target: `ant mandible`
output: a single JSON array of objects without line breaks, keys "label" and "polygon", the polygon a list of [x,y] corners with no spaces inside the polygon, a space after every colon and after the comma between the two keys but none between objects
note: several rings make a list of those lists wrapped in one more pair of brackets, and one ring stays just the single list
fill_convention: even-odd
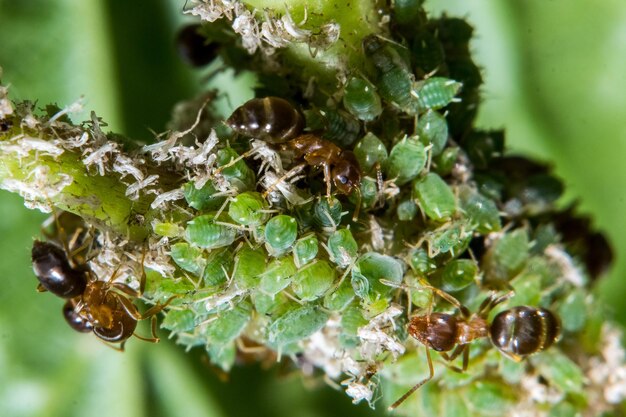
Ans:
[{"label": "ant mandible", "polygon": [[[83,231],[78,227],[74,232],[72,238],[68,240],[57,216],[55,214],[56,232],[55,239],[62,247],[50,242],[35,241],[32,250],[33,269],[39,282],[38,291],[48,291],[67,300],[63,307],[63,316],[70,327],[79,332],[92,332],[99,338],[115,349],[123,351],[125,342],[133,335],[140,339],[155,343],[160,340],[156,335],[156,314],[163,310],[173,299],[172,297],[163,304],[158,304],[141,314],[130,299],[140,297],[144,291],[146,278],[142,260],[142,272],[138,291],[127,285],[114,281],[117,271],[106,281],[99,281],[87,265],[87,259],[74,259],[74,252],[70,248],[81,240],[76,237]],[[135,331],[138,321],[152,317],[152,338],[145,338],[136,334]],[[119,347],[111,345],[111,343],[120,343]]]},{"label": "ant mandible", "polygon": [[302,134],[304,126],[303,118],[298,110],[286,100],[276,97],[264,97],[250,100],[237,108],[225,122],[229,127],[239,134],[250,137],[256,137],[272,145],[276,145],[285,150],[290,150],[294,152],[295,158],[303,161],[278,180],[278,183],[302,170],[306,165],[323,169],[328,198],[331,194],[331,179],[338,191],[346,195],[358,189],[361,177],[361,172],[359,164],[352,151],[342,149],[333,143],[312,133]]},{"label": "ant mandible", "polygon": [[487,321],[488,314],[497,306],[510,298],[513,292],[498,297],[493,294],[487,297],[481,304],[477,312],[473,314],[455,298],[449,294],[429,285],[422,286],[431,290],[454,306],[459,310],[459,315],[438,312],[411,317],[407,332],[425,346],[429,371],[429,375],[414,386],[388,408],[390,411],[396,408],[418,389],[434,377],[434,370],[430,350],[435,350],[449,363],[461,355],[463,359],[462,372],[466,371],[468,366],[470,343],[479,338],[490,337],[492,344],[506,356],[518,362],[530,355],[547,349],[558,339],[560,332],[560,323],[558,317],[548,309],[525,306],[514,307],[503,311],[496,315],[490,325]]}]

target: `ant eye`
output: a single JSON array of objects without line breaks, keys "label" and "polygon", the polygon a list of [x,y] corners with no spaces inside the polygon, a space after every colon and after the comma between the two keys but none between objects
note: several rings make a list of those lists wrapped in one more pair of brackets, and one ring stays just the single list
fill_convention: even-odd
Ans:
[{"label": "ant eye", "polygon": [[348,179],[347,177],[342,175],[343,176],[338,176],[338,179],[341,184],[346,184],[348,183]]}]

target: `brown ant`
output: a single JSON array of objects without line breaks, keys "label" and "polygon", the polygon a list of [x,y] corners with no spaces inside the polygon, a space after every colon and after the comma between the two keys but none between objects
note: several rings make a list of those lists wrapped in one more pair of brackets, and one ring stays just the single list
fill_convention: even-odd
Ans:
[{"label": "brown ant", "polygon": [[[306,166],[323,169],[325,182],[327,187],[327,198],[331,193],[331,179],[338,191],[346,195],[354,191],[359,192],[359,185],[361,177],[361,172],[359,164],[352,151],[342,149],[333,143],[312,133],[302,134],[302,130],[304,126],[303,118],[298,110],[286,100],[276,97],[267,97],[260,99],[252,99],[236,109],[225,123],[239,134],[250,137],[257,137],[273,145],[277,145],[283,150],[293,151],[295,159],[304,161],[279,179],[278,183],[300,171]],[[241,156],[246,157],[249,152]],[[221,167],[218,172],[225,168]]]},{"label": "brown ant", "polygon": [[[70,249],[75,238],[69,240],[64,237],[64,228],[60,225],[59,218],[55,216],[57,236],[55,240],[63,244],[62,248],[50,242],[34,241],[32,253],[33,270],[39,281],[39,291],[48,291],[62,298],[68,299],[63,308],[63,315],[70,327],[79,332],[91,332],[114,348],[123,351],[125,342],[133,335],[140,339],[155,343],[159,341],[156,335],[156,314],[163,310],[173,298],[168,299],[164,304],[158,304],[141,314],[130,299],[140,297],[144,291],[146,278],[142,260],[142,274],[138,291],[123,283],[113,282],[117,271],[106,282],[97,279],[87,265],[87,259],[75,260]],[[152,338],[146,338],[134,334],[138,321],[152,317]],[[118,348],[109,343],[121,343]]]},{"label": "brown ant", "polygon": [[477,313],[473,314],[454,297],[432,286],[427,285],[423,287],[430,289],[444,299],[459,309],[459,315],[438,312],[412,317],[408,327],[408,333],[424,345],[429,369],[429,376],[419,382],[389,407],[389,411],[396,408],[418,389],[434,377],[434,371],[430,350],[435,350],[449,363],[461,355],[463,359],[462,369],[451,368],[456,371],[463,372],[468,368],[470,343],[479,338],[490,337],[492,344],[507,357],[519,362],[529,355],[545,350],[558,339],[560,332],[560,322],[556,315],[547,309],[525,306],[514,307],[503,311],[496,315],[490,325],[487,321],[488,315],[495,307],[509,299],[514,294],[511,292],[498,297],[492,294],[481,303]]}]

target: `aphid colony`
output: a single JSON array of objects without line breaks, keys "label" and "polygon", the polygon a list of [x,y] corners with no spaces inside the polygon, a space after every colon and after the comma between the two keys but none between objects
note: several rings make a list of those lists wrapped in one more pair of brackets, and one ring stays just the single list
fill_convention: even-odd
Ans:
[{"label": "aphid colony", "polygon": [[[319,100],[304,101],[301,91],[284,90],[271,74],[258,73],[264,94],[239,106],[217,129],[224,135],[208,156],[208,180],[197,183],[174,165],[164,167],[180,175],[170,183],[179,185],[185,200],[152,218],[152,238],[167,250],[167,261],[174,272],[154,278],[155,296],[177,301],[158,305],[141,314],[132,302],[144,292],[145,275],[142,270],[138,291],[116,280],[115,275],[97,278],[88,266],[88,254],[98,250],[80,227],[65,224],[62,213],[50,242],[34,242],[32,263],[41,288],[67,300],[62,313],[72,328],[121,345],[134,333],[138,321],[165,311],[163,323],[185,347],[203,346],[214,363],[227,371],[248,351],[294,358],[295,363],[338,369],[355,401],[375,402],[372,383],[416,354],[415,341],[425,346],[428,377],[401,383],[399,389],[414,386],[391,405],[394,409],[428,381],[436,378],[450,393],[494,376],[487,372],[502,365],[492,359],[494,352],[518,362],[555,344],[561,332],[570,337],[581,330],[585,319],[572,320],[564,311],[588,312],[585,297],[565,298],[575,287],[549,254],[569,244],[596,240],[601,248],[609,245],[583,221],[578,236],[567,236],[564,226],[572,211],[558,211],[553,205],[563,189],[546,166],[503,155],[503,133],[473,130],[481,75],[469,56],[470,27],[459,19],[426,20],[417,1],[412,9],[393,16],[394,39],[372,34],[362,39],[364,70],[348,74],[336,93]],[[226,63],[233,39],[224,40],[229,46],[201,39],[207,28],[194,26],[181,33],[180,44],[192,65],[206,65],[217,56]],[[439,352],[449,370],[471,373],[466,382],[446,384],[444,373],[435,373],[431,350]],[[610,262],[610,253],[597,263],[583,250],[587,269],[580,281],[585,285]],[[405,16],[425,20],[418,30]],[[541,375],[551,384],[556,373],[548,370]],[[396,8],[412,3],[396,1]],[[460,369],[452,363],[460,358]]]}]

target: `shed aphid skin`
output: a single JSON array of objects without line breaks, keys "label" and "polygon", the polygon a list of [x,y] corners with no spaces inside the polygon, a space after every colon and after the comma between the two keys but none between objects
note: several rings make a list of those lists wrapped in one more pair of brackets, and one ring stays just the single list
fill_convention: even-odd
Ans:
[{"label": "shed aphid skin", "polygon": [[434,370],[430,350],[438,351],[445,361],[450,362],[462,355],[462,369],[451,368],[465,373],[468,367],[470,343],[477,339],[489,337],[495,347],[506,356],[519,362],[529,355],[540,352],[550,347],[560,336],[560,322],[557,316],[547,309],[525,306],[514,307],[503,311],[496,316],[490,324],[486,319],[493,309],[513,296],[513,292],[498,296],[492,294],[483,301],[477,312],[473,314],[454,297],[443,291],[429,285],[423,285],[457,308],[460,312],[453,314],[436,312],[412,317],[408,326],[408,333],[424,345],[429,369],[429,376],[420,381],[390,406],[388,410],[393,410],[403,403],[409,396],[434,377]]}]

